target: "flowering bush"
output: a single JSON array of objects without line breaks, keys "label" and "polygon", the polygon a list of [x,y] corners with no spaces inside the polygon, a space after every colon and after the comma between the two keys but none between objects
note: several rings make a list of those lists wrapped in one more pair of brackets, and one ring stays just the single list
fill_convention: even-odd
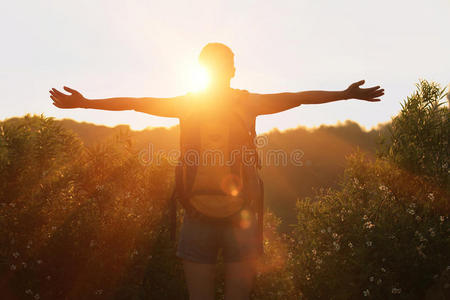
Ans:
[{"label": "flowering bush", "polygon": [[[407,100],[401,113],[392,122],[390,141],[384,144],[384,150],[376,161],[370,161],[361,153],[355,153],[348,158],[348,165],[338,190],[321,190],[313,200],[308,198],[297,201],[298,221],[293,234],[295,240],[291,245],[292,259],[290,264],[297,288],[302,291],[307,299],[351,299],[367,297],[377,299],[401,298],[406,299],[443,299],[450,296],[450,239],[448,173],[448,148],[443,148],[449,142],[448,125],[448,109],[439,102],[444,94],[437,85],[421,82],[419,91]],[[419,116],[421,121],[417,123],[410,123]]]},{"label": "flowering bush", "polygon": [[26,295],[36,298],[108,298],[117,297],[130,298],[141,295],[156,297],[163,295],[175,296],[185,295],[183,279],[179,264],[168,249],[173,244],[168,241],[165,207],[171,183],[171,171],[168,166],[146,167],[140,163],[126,135],[118,136],[116,140],[89,148],[82,145],[78,138],[48,118],[27,116],[20,119],[10,119],[0,124],[0,171],[2,180],[0,191],[1,198],[0,217],[0,287],[2,296],[8,298],[21,298]]},{"label": "flowering bush", "polygon": [[[435,281],[445,274],[449,263],[450,243],[448,238],[450,231],[448,214],[440,209],[448,199],[437,193],[424,182],[407,174],[383,161],[372,162],[365,160],[361,154],[351,156],[341,191],[323,191],[317,195],[316,199],[305,199],[298,202],[298,224],[295,231],[294,254],[292,265],[298,287],[308,299],[325,298],[347,299],[367,296],[382,299],[399,294],[408,299],[423,298],[425,292]],[[406,187],[400,184],[408,179]]]},{"label": "flowering bush", "polygon": [[[123,133],[111,141],[90,147],[84,146],[78,138],[49,118],[33,116],[11,119],[0,123],[0,194],[0,293],[3,299],[91,299],[187,299],[187,291],[180,262],[175,256],[175,243],[169,239],[167,205],[173,183],[173,168],[162,159],[162,164],[150,166],[139,161],[139,156],[127,134]],[[266,256],[259,266],[259,274],[254,294],[256,299],[287,299],[294,294],[292,279],[285,267],[287,249],[277,231],[279,220],[269,213],[266,218],[265,239]],[[218,295],[223,297],[223,283],[218,288]]]}]

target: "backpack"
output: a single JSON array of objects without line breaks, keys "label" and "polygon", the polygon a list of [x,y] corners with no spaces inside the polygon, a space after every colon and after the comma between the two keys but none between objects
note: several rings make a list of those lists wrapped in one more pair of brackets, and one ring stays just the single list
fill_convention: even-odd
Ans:
[{"label": "backpack", "polygon": [[180,119],[180,147],[181,153],[179,161],[175,169],[175,187],[172,194],[169,207],[171,222],[170,230],[172,239],[175,239],[176,223],[176,210],[177,200],[181,203],[186,212],[198,218],[202,218],[212,222],[232,222],[240,217],[240,213],[246,208],[255,211],[257,218],[258,235],[262,252],[263,202],[263,185],[258,173],[260,166],[254,141],[256,134],[254,125],[256,120],[249,120],[239,102],[244,101],[249,92],[240,90],[231,89],[230,93],[210,100],[205,98],[202,94],[190,94],[189,98],[195,108],[189,113]]}]

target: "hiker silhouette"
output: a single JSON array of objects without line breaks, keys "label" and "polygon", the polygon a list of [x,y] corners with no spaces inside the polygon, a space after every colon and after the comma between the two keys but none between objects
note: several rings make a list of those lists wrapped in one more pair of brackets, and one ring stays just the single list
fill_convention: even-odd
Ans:
[{"label": "hiker silhouette", "polygon": [[[202,50],[199,56],[199,63],[206,69],[210,80],[208,86],[202,91],[169,98],[157,98],[151,97],[133,98],[127,97],[100,99],[87,99],[77,90],[64,86],[65,93],[53,88],[50,92],[53,105],[62,109],[85,108],[118,111],[132,110],[158,116],[180,118],[180,163],[176,169],[176,186],[171,204],[173,218],[177,199],[182,204],[185,212],[176,255],[182,259],[189,292],[191,299],[214,299],[214,276],[216,259],[220,248],[225,262],[225,299],[248,299],[254,282],[258,259],[262,254],[263,194],[262,181],[258,174],[259,164],[254,150],[255,124],[257,115],[273,114],[305,104],[317,104],[350,99],[356,99],[371,102],[378,102],[385,91],[378,86],[363,89],[364,80],[353,83],[341,91],[310,91],[261,94],[230,88],[230,81],[235,76],[234,53],[226,45],[219,43],[209,43]],[[212,150],[219,153],[219,163],[203,162],[203,157]],[[254,154],[251,163],[244,163],[242,147]],[[197,155],[194,164],[188,164],[188,153]]]}]

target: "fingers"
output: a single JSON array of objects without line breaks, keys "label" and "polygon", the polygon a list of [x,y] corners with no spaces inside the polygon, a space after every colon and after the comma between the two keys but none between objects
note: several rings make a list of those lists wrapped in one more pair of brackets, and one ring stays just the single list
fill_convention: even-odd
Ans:
[{"label": "fingers", "polygon": [[57,97],[51,96],[49,97],[53,100],[53,104],[57,104],[59,108],[61,106],[62,106],[61,100],[60,102]]},{"label": "fingers", "polygon": [[52,96],[49,97],[53,100],[53,103],[52,104],[57,107],[60,108],[64,108],[62,104],[58,101],[56,97]]},{"label": "fingers", "polygon": [[382,90],[377,90],[371,93],[371,96],[376,97],[378,97],[384,95],[384,89],[380,89]]},{"label": "fingers", "polygon": [[52,96],[56,98],[59,96],[54,92],[52,91],[49,91],[51,95]]},{"label": "fingers", "polygon": [[56,97],[52,95],[52,96],[49,97],[55,102],[60,103],[60,102],[57,97]]},{"label": "fingers", "polygon": [[66,97],[68,96],[55,89],[54,88],[48,92],[51,94],[50,97],[53,101],[53,105],[59,108],[65,108],[63,103],[64,101],[64,97]]},{"label": "fingers", "polygon": [[363,85],[365,82],[365,80],[360,80],[360,81],[353,83],[352,86],[356,86],[355,87]]},{"label": "fingers", "polygon": [[63,89],[73,94],[74,93],[79,93],[77,91],[66,86],[62,87],[65,88]]},{"label": "fingers", "polygon": [[61,97],[68,96],[66,95],[54,88],[51,88],[53,89],[49,92],[52,93],[53,91],[53,95],[54,93],[57,98],[58,96]]},{"label": "fingers", "polygon": [[61,106],[58,104],[54,102],[52,104],[56,107],[60,108],[64,108],[65,107]]},{"label": "fingers", "polygon": [[381,86],[377,86],[373,87],[364,89],[364,90],[371,92],[375,91],[381,88],[379,87]]},{"label": "fingers", "polygon": [[54,92],[53,91],[49,91],[51,95],[50,98],[51,98],[55,101],[57,102],[60,100],[57,98],[61,97]]},{"label": "fingers", "polygon": [[374,89],[379,87],[373,87],[375,88],[365,89],[363,90],[363,94],[362,98],[365,99],[370,99],[377,98],[384,95],[384,89]]}]

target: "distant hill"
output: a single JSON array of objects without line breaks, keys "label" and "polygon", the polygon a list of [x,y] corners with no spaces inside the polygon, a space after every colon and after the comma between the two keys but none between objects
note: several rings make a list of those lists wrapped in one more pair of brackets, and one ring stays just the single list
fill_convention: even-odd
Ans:
[{"label": "distant hill", "polygon": [[[266,206],[272,209],[283,221],[282,230],[288,230],[288,224],[294,223],[296,217],[294,208],[296,199],[314,195],[314,189],[335,187],[338,178],[342,175],[345,164],[345,157],[358,148],[367,153],[369,157],[374,157],[376,145],[379,137],[385,133],[386,124],[380,126],[376,129],[368,131],[363,130],[357,123],[350,121],[341,124],[330,126],[322,126],[312,129],[301,127],[280,132],[276,130],[266,133],[268,144],[263,149],[264,154],[271,150],[284,150],[288,154],[297,149],[301,150],[304,154],[301,160],[303,166],[294,166],[290,164],[283,166],[266,165],[262,169],[261,173],[265,183]],[[112,138],[120,133],[128,135],[136,149],[147,149],[148,145],[152,145],[154,151],[163,150],[178,149],[179,126],[168,128],[156,128],[139,131],[133,131],[126,125],[122,125],[111,128],[106,126],[78,122],[69,119],[59,120],[63,127],[71,130],[79,136],[86,145],[92,145]]]}]

